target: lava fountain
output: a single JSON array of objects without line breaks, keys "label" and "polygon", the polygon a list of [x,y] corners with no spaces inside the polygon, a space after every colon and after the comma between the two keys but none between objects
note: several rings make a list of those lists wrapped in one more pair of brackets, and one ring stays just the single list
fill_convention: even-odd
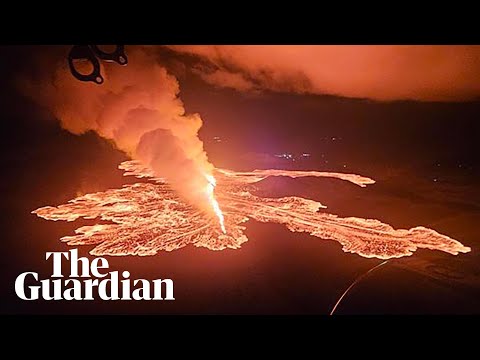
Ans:
[{"label": "lava fountain", "polygon": [[209,201],[211,204],[216,216],[217,216],[219,220],[220,226],[225,235],[226,231],[224,223],[224,216],[214,195],[214,189],[216,185],[216,181],[214,177],[212,175],[206,174],[205,176],[207,179],[209,183],[207,186],[206,190]]},{"label": "lava fountain", "polygon": [[83,226],[75,230],[75,235],[62,237],[61,240],[72,246],[83,245],[96,245],[89,253],[93,255],[138,255],[143,256],[156,254],[160,251],[171,251],[190,245],[207,248],[213,250],[236,249],[249,240],[244,233],[245,223],[252,219],[257,221],[284,224],[291,232],[305,232],[320,239],[338,241],[342,246],[342,250],[370,258],[388,259],[412,255],[418,248],[442,251],[453,255],[470,252],[470,248],[455,240],[434,230],[420,226],[409,229],[396,229],[377,220],[352,217],[343,218],[324,211],[326,206],[316,201],[299,197],[266,198],[254,195],[254,184],[271,176],[304,177],[328,177],[350,182],[361,187],[375,183],[374,179],[354,174],[311,171],[257,170],[250,172],[238,172],[222,169],[214,169],[214,175],[205,175],[209,182],[206,191],[217,218],[213,218],[210,214],[180,197],[165,179],[157,177],[152,169],[137,160],[120,163],[119,168],[125,171],[123,175],[144,178],[144,182],[126,185],[121,188],[83,195],[56,207],[48,206],[37,209],[32,212],[47,220],[75,221],[80,218],[103,221],[90,226]]}]

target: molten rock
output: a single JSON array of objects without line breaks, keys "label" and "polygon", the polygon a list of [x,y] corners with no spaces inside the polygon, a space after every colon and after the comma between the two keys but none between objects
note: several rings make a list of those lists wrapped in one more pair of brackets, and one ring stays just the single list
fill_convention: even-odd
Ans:
[{"label": "molten rock", "polygon": [[419,248],[443,251],[454,255],[469,252],[470,248],[447,236],[421,226],[407,230],[394,228],[377,220],[352,217],[343,218],[317,210],[326,207],[315,201],[298,197],[264,198],[251,194],[251,185],[270,176],[300,177],[304,176],[331,177],[351,182],[363,188],[375,181],[359,175],[310,171],[258,170],[251,172],[236,172],[228,170],[216,170],[217,185],[215,192],[224,216],[225,234],[219,225],[218,218],[195,208],[179,198],[164,179],[154,177],[152,170],[144,167],[138,161],[128,161],[121,164],[120,168],[126,170],[125,174],[142,178],[149,178],[151,182],[126,185],[122,188],[84,195],[57,207],[42,207],[32,212],[45,219],[73,221],[79,218],[104,220],[111,223],[80,227],[76,231],[76,235],[60,238],[70,245],[96,245],[91,255],[154,255],[159,251],[172,251],[191,244],[213,250],[236,249],[248,240],[244,233],[244,223],[251,219],[258,221],[284,224],[291,232],[306,232],[318,238],[338,241],[343,247],[343,251],[355,253],[364,257],[386,259],[411,255]]}]

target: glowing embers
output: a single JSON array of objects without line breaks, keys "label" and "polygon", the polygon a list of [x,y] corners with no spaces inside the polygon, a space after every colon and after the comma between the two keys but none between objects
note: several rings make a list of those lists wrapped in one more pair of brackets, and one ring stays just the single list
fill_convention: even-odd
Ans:
[{"label": "glowing embers", "polygon": [[249,192],[250,185],[271,176],[299,177],[304,176],[331,177],[351,182],[362,187],[375,182],[371,179],[353,174],[330,173],[310,171],[257,170],[252,172],[236,172],[228,170],[216,170],[217,185],[214,192],[223,211],[226,234],[219,225],[219,220],[205,214],[180,200],[162,179],[152,177],[152,173],[135,161],[121,163],[120,168],[126,171],[124,175],[150,178],[152,182],[126,185],[122,188],[84,195],[57,207],[43,207],[32,212],[48,220],[60,220],[73,221],[79,218],[93,219],[97,218],[111,223],[79,227],[74,236],[66,236],[61,239],[71,245],[97,245],[90,253],[96,255],[153,255],[160,251],[172,251],[191,244],[208,248],[212,250],[235,249],[248,240],[243,232],[245,223],[248,219],[283,224],[293,232],[306,232],[314,236],[339,242],[343,250],[364,256],[385,259],[410,255],[419,248],[443,251],[452,254],[469,252],[470,248],[451,238],[424,227],[397,230],[377,220],[351,217],[343,218],[317,210],[326,207],[315,201],[298,197],[264,198],[253,195]]}]

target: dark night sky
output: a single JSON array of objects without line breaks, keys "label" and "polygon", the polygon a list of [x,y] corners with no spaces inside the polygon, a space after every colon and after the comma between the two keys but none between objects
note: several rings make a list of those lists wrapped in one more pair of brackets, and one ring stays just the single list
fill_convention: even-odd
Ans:
[{"label": "dark night sky", "polygon": [[[479,168],[480,102],[448,103],[402,101],[386,103],[321,95],[298,95],[269,92],[260,95],[244,94],[206,84],[191,72],[180,77],[181,97],[188,112],[200,112],[204,122],[200,135],[211,160],[217,166],[238,169],[268,168],[301,168],[353,172],[380,180],[373,188],[364,190],[337,183],[277,179],[270,184],[274,196],[310,192],[329,204],[330,213],[377,218],[396,227],[435,224],[435,229],[451,236],[472,247],[472,254],[453,257],[435,252],[421,251],[397,266],[393,266],[359,289],[342,310],[346,313],[445,313],[456,312],[480,313],[478,297],[480,290],[478,259],[475,251],[479,233],[474,227],[480,219]],[[338,296],[356,276],[378,262],[342,252],[338,244],[311,239],[305,235],[293,235],[276,225],[254,223],[248,231],[250,241],[240,250],[217,253],[191,248],[143,259],[131,258],[111,259],[112,270],[129,270],[133,277],[172,276],[176,281],[178,301],[173,304],[78,304],[25,303],[15,297],[13,286],[15,277],[23,271],[39,269],[47,274],[44,252],[69,248],[57,239],[76,228],[78,224],[63,224],[45,221],[30,214],[31,210],[48,204],[56,205],[71,199],[78,192],[97,191],[119,186],[127,181],[115,167],[126,157],[92,132],[78,137],[63,130],[50,115],[16,92],[11,82],[17,74],[30,71],[29,64],[39,53],[60,50],[38,47],[1,47],[0,52],[2,128],[1,137],[3,171],[0,183],[2,195],[2,293],[2,313],[237,313],[326,313]],[[432,265],[463,270],[461,280],[451,280],[432,274]],[[271,155],[282,152],[311,153],[311,159],[296,163],[275,159]],[[221,136],[222,143],[213,141],[213,136]],[[46,74],[54,70],[44,67]],[[81,256],[89,251],[81,248]],[[396,283],[394,291],[388,286]]]}]

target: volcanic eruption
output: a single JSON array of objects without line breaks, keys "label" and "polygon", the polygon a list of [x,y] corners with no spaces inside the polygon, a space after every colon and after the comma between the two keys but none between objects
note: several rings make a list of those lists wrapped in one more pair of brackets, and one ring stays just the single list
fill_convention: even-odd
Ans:
[{"label": "volcanic eruption", "polygon": [[202,121],[198,114],[187,114],[179,97],[178,81],[158,63],[154,54],[141,49],[136,49],[129,53],[130,63],[126,68],[105,65],[106,78],[104,85],[80,84],[71,77],[66,66],[60,66],[53,80],[37,82],[31,80],[23,82],[23,88],[33,99],[53,112],[64,128],[76,134],[93,130],[133,159],[119,164],[125,175],[148,180],[114,189],[84,195],[56,207],[48,206],[37,209],[32,212],[47,220],[75,221],[80,218],[101,220],[101,223],[78,228],[75,235],[61,237],[70,245],[96,245],[90,253],[94,255],[153,255],[161,251],[172,251],[190,244],[214,250],[237,249],[248,240],[244,232],[247,220],[284,224],[291,232],[305,232],[315,237],[340,242],[343,250],[363,256],[385,259],[411,255],[419,248],[443,251],[454,255],[470,251],[470,248],[447,236],[421,226],[408,229],[396,229],[377,220],[352,217],[343,218],[323,211],[327,207],[316,201],[300,197],[265,198],[255,195],[254,184],[272,176],[303,177],[328,177],[350,182],[362,187],[375,183],[373,179],[356,174],[310,171],[262,170],[243,172],[215,168],[209,161],[198,136]]}]

